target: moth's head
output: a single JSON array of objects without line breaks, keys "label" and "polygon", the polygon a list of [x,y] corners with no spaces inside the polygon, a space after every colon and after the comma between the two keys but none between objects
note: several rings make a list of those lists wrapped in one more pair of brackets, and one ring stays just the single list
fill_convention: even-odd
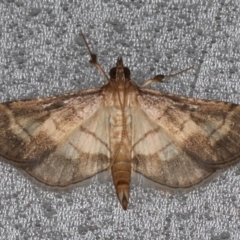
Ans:
[{"label": "moth's head", "polygon": [[110,70],[109,74],[110,76],[110,80],[114,82],[123,82],[130,81],[130,71],[128,67],[124,67],[122,58],[120,57],[119,57],[116,64],[116,67],[114,67]]}]

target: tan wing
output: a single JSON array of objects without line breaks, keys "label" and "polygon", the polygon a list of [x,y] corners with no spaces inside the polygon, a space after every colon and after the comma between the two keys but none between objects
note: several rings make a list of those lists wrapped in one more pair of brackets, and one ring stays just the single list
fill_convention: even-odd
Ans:
[{"label": "tan wing", "polygon": [[145,89],[141,89],[138,98],[140,107],[133,116],[134,134],[133,142],[134,140],[133,151],[134,155],[133,159],[136,171],[157,182],[172,187],[188,187],[198,183],[213,173],[216,169],[233,164],[240,160],[240,106],[230,103],[199,100],[161,93],[151,90]]},{"label": "tan wing", "polygon": [[69,94],[50,98],[19,101],[0,104],[0,155],[9,160],[17,164],[37,179],[47,184],[51,185],[62,186],[83,180],[97,173],[106,169],[109,165],[109,157],[107,111],[102,108],[103,98],[100,88],[95,90],[88,90],[73,94]]}]

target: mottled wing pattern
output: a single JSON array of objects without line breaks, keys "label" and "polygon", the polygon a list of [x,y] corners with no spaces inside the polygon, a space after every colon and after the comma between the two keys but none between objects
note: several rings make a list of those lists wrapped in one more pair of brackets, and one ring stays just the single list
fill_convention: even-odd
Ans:
[{"label": "mottled wing pattern", "polygon": [[235,163],[240,160],[240,106],[230,103],[200,100],[162,93],[147,89],[141,89],[138,96],[140,107],[133,116],[134,133],[133,142],[133,160],[135,171],[139,172],[149,178],[157,182],[170,187],[188,187],[198,183],[213,173],[217,168],[221,168]]},{"label": "mottled wing pattern", "polygon": [[73,94],[69,94],[43,99],[39,99],[11,102],[0,104],[0,155],[21,167],[37,179],[49,185],[63,186],[83,180],[97,173],[106,169],[109,165],[109,153],[107,125],[107,111],[102,110],[103,98],[101,89],[88,90]]}]

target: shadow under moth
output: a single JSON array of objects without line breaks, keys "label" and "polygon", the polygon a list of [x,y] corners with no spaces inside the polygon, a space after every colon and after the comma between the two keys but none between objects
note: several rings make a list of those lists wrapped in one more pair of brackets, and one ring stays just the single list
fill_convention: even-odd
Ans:
[{"label": "shadow under moth", "polygon": [[186,188],[198,184],[211,175],[218,169],[232,165],[240,160],[240,106],[236,104],[189,98],[161,92],[145,88],[153,82],[160,82],[169,77],[173,77],[190,69],[190,68],[168,76],[158,75],[139,86],[130,78],[130,70],[123,65],[122,58],[118,58],[116,65],[107,75],[97,61],[97,56],[92,53],[83,34],[81,34],[90,54],[90,63],[94,65],[107,80],[102,87],[53,97],[8,102],[0,104],[0,155],[5,159],[20,167],[36,179],[48,185],[62,187],[82,181],[104,170],[110,169],[117,196],[124,210],[126,210],[129,202],[131,173],[136,172],[161,185],[171,188]]}]

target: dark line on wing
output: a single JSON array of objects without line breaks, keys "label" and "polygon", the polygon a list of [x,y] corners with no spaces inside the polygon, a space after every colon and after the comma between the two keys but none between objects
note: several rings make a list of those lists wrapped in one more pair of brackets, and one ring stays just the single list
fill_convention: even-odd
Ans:
[{"label": "dark line on wing", "polygon": [[173,141],[171,141],[163,147],[156,151],[157,152],[161,152],[168,148],[169,146],[174,145],[176,145],[171,142]]},{"label": "dark line on wing", "polygon": [[159,127],[156,128],[145,133],[132,147],[133,150],[137,144],[142,141],[149,135],[153,133],[158,132],[158,130],[161,128]]},{"label": "dark line on wing", "polygon": [[184,151],[196,162],[200,165],[206,167],[216,169],[220,169],[229,166],[233,165],[239,161],[240,157],[240,153],[237,155],[233,157],[229,160],[229,159],[225,161],[217,162],[207,162],[203,159],[201,158],[193,152],[189,152],[191,151],[185,149]]},{"label": "dark line on wing", "polygon": [[105,142],[101,139],[94,133],[91,132],[87,129],[82,126],[80,126],[79,129],[83,132],[87,133],[91,135],[101,143],[111,152],[109,148],[108,147],[107,143]]},{"label": "dark line on wing", "polygon": [[[15,120],[16,124],[16,125],[20,126],[20,127],[23,131],[24,132],[31,138],[29,139],[33,139],[33,138],[25,127],[24,127],[19,123],[16,121]],[[15,134],[13,135],[17,136],[19,139],[19,136]],[[23,140],[22,139],[22,141],[23,141]]]},{"label": "dark line on wing", "polygon": [[51,119],[53,122],[55,126],[56,130],[60,131],[64,133],[66,133],[66,131],[58,126],[63,122],[58,123],[54,120],[56,119]]},{"label": "dark line on wing", "polygon": [[[215,129],[211,132],[208,138],[210,139],[211,136],[220,129],[226,124],[226,119],[228,115],[227,113],[227,116],[223,118],[223,120],[221,124]],[[231,111],[234,109],[230,110]]]},{"label": "dark line on wing", "polygon": [[68,142],[70,146],[71,146],[76,150],[74,151],[78,152],[79,156],[80,154],[81,156],[80,151],[73,143],[69,141],[70,142]]}]

